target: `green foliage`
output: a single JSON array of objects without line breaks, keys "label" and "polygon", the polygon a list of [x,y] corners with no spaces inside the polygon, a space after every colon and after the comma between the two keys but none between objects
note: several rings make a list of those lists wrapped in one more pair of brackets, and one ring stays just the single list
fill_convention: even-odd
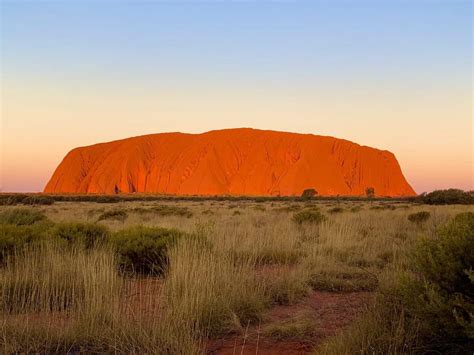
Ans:
[{"label": "green foliage", "polygon": [[328,211],[326,212],[333,214],[344,212],[344,209],[341,207],[335,207],[328,209]]},{"label": "green foliage", "polygon": [[413,223],[420,224],[427,221],[430,217],[430,212],[426,211],[422,211],[414,213],[408,215],[408,220]]},{"label": "green foliage", "polygon": [[317,195],[319,193],[313,188],[309,188],[304,190],[301,196],[302,199],[310,199]]},{"label": "green foliage", "polygon": [[4,263],[7,257],[12,255],[16,252],[23,250],[26,246],[42,242],[50,238],[48,232],[49,224],[43,224],[38,224],[26,225],[4,224],[0,224],[0,264]]},{"label": "green foliage", "polygon": [[125,210],[121,209],[115,209],[113,210],[107,211],[103,213],[98,217],[98,221],[105,220],[114,220],[121,221],[123,222],[128,216],[127,212]]},{"label": "green foliage", "polygon": [[474,339],[474,280],[473,276],[474,256],[474,212],[458,214],[451,222],[439,229],[436,237],[431,239],[423,239],[417,246],[412,256],[411,269],[413,273],[406,275],[402,281],[399,292],[409,314],[421,320],[420,334],[426,341],[434,344],[449,341]]},{"label": "green foliage", "polygon": [[13,209],[7,210],[0,214],[0,223],[5,224],[11,224],[19,226],[26,225],[32,225],[39,222],[47,221],[47,217],[40,211],[24,208],[17,208]]},{"label": "green foliage", "polygon": [[70,222],[68,223],[61,223],[56,225],[53,230],[53,235],[57,237],[61,240],[64,240],[71,244],[84,246],[87,250],[98,245],[103,244],[107,241],[109,234],[108,229],[104,226],[98,224],[88,223],[78,223]]},{"label": "green foliage", "polygon": [[19,204],[28,205],[50,205],[54,203],[54,201],[51,197],[34,194],[30,195],[24,194],[7,194],[5,195],[0,195],[0,205],[15,205]]},{"label": "green foliage", "polygon": [[264,327],[263,332],[265,335],[280,341],[295,341],[310,342],[314,341],[315,335],[315,331],[318,325],[314,319],[309,316],[302,315],[277,322]]},{"label": "green foliage", "polygon": [[367,187],[365,193],[366,191],[366,194],[367,198],[371,199],[372,198],[375,196],[375,189],[372,187]]},{"label": "green foliage", "polygon": [[301,211],[294,214],[292,220],[296,223],[300,225],[308,223],[315,224],[319,224],[327,219],[326,218],[321,212],[313,209],[307,209],[302,211]]},{"label": "green foliage", "polygon": [[149,213],[152,214],[156,214],[160,216],[180,216],[189,218],[193,215],[191,211],[186,207],[173,206],[165,205],[158,205],[151,207],[147,208],[143,207],[138,207],[133,209],[133,212],[141,214],[145,214]]},{"label": "green foliage", "polygon": [[422,202],[428,204],[432,204],[436,205],[443,204],[474,204],[474,195],[472,191],[466,192],[462,190],[458,189],[447,189],[445,190],[436,190],[432,192],[425,194],[420,195],[418,198]]},{"label": "green foliage", "polygon": [[168,259],[167,250],[177,239],[184,234],[174,229],[156,228],[151,228],[138,226],[122,230],[112,234],[110,240],[120,258],[119,262],[122,270],[143,273],[162,274],[165,270],[168,263]]}]

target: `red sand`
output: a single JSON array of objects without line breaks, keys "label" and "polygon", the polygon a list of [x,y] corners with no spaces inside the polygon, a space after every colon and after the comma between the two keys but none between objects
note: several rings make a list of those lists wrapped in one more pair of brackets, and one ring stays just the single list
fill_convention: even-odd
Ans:
[{"label": "red sand", "polygon": [[410,196],[416,194],[404,177],[395,156],[390,152],[359,145],[345,140],[330,137],[241,128],[206,132],[201,134],[166,133],[135,137],[73,149],[63,160],[44,189],[45,193],[103,193],[112,194],[116,192],[130,193],[135,192],[187,195],[277,195],[283,196],[300,195],[304,189],[313,188],[321,195],[364,195],[366,187],[373,187],[377,196]]}]

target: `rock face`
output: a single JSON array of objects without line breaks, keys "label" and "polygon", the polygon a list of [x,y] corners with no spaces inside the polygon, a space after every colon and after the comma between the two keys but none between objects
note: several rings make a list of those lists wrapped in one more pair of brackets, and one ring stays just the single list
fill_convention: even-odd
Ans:
[{"label": "rock face", "polygon": [[408,196],[416,194],[404,177],[395,156],[390,152],[375,149],[332,137],[250,129],[214,130],[201,134],[166,133],[142,136],[77,148],[69,152],[58,167],[45,188],[45,193],[152,193],[186,195],[301,195],[304,190],[313,188],[321,195],[364,195],[367,187],[374,187],[376,196]]}]

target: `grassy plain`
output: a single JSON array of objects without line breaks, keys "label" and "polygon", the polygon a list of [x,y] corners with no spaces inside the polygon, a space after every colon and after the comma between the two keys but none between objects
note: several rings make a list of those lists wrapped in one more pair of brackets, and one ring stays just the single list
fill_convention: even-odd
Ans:
[{"label": "grassy plain", "polygon": [[[440,229],[460,213],[474,212],[473,205],[432,206],[395,201],[228,201],[208,200],[176,201],[125,201],[113,203],[77,202],[56,202],[51,205],[27,207],[47,217],[28,224],[33,228],[22,231],[35,239],[35,228],[41,230],[41,243],[28,243],[5,254],[0,269],[0,353],[89,351],[95,352],[192,354],[205,353],[319,353],[328,354],[417,353],[423,341],[420,329],[423,319],[407,320],[401,308],[381,306],[396,283],[409,270],[410,256],[420,240],[436,238]],[[123,262],[111,243],[69,244],[47,237],[69,222],[84,222],[102,225],[112,240],[131,227],[137,226],[176,229],[184,234],[166,246],[165,268],[159,274],[121,268]],[[5,219],[0,226],[0,246],[6,250],[14,228],[22,228]],[[0,206],[0,214],[14,210],[19,206]],[[408,217],[419,212],[429,212],[429,217]]]}]

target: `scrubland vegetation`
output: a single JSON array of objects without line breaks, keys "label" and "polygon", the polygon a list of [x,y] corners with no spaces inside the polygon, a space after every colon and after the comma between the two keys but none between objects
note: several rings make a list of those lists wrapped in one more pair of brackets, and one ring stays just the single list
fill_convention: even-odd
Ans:
[{"label": "scrubland vegetation", "polygon": [[384,354],[440,352],[461,353],[471,351],[474,334],[474,206],[467,204],[443,206],[388,200],[358,201],[305,199],[295,200],[151,200],[84,201],[61,201],[57,197],[54,203],[24,206],[23,199],[0,207],[0,353],[33,352],[52,353],[91,352],[188,354],[224,351],[240,353],[274,350],[284,353],[296,346],[303,352],[322,354]]}]

